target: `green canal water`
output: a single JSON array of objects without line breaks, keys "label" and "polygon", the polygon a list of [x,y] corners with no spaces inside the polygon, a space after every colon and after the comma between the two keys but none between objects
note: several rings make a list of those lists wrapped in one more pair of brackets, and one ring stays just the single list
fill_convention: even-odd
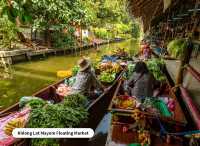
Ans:
[{"label": "green canal water", "polygon": [[80,52],[75,54],[62,56],[50,57],[49,58],[37,61],[27,62],[17,64],[12,67],[13,71],[13,78],[11,79],[1,79],[0,82],[0,106],[4,109],[17,102],[23,96],[29,96],[33,94],[35,92],[53,83],[59,79],[56,75],[57,71],[62,70],[66,70],[70,69],[75,65],[82,55],[88,57],[90,57],[92,61],[93,60],[97,59],[101,56],[105,54],[110,54],[114,49],[119,48],[124,48],[128,50],[132,54],[134,54],[138,49],[138,41],[134,40],[127,40],[122,42],[104,45],[99,47],[99,51],[94,50],[96,49],[91,49]]}]

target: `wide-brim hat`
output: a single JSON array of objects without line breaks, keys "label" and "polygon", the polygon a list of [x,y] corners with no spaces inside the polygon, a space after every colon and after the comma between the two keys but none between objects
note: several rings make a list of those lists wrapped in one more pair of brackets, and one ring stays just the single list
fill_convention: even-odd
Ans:
[{"label": "wide-brim hat", "polygon": [[90,59],[83,58],[78,61],[79,68],[80,66],[80,71],[83,71],[89,68],[91,64],[89,60]]}]

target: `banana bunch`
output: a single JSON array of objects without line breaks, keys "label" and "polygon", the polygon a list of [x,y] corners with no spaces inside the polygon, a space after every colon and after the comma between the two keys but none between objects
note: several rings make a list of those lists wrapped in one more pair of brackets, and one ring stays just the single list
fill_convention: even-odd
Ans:
[{"label": "banana bunch", "polygon": [[121,68],[121,66],[119,64],[115,63],[113,65],[112,71],[113,69],[113,72],[117,73],[120,72]]},{"label": "banana bunch", "polygon": [[141,112],[140,110],[136,108],[136,109],[133,110],[132,119],[133,117],[135,121],[139,121],[145,118],[145,117]]},{"label": "banana bunch", "polygon": [[17,118],[15,119],[14,119],[10,121],[5,125],[4,130],[5,133],[10,136],[11,134],[12,136],[12,131],[16,128],[23,128],[25,124],[25,120],[22,118]]},{"label": "banana bunch", "polygon": [[141,131],[138,132],[139,136],[138,137],[141,144],[141,146],[143,146],[147,144],[148,145],[152,144],[151,143],[150,135],[149,131],[145,130],[141,132]]}]

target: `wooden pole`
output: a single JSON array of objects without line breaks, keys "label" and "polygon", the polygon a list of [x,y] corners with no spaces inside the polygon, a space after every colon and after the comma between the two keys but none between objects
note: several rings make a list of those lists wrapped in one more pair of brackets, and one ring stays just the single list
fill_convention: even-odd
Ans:
[{"label": "wooden pole", "polygon": [[[198,23],[198,19],[196,19],[192,29],[191,36],[187,41],[187,46],[184,50],[183,55],[181,59],[180,67],[179,68],[176,80],[176,84],[178,85],[183,83],[184,71],[186,65],[189,64],[189,63],[191,56],[193,48],[192,41],[193,34],[196,28]],[[195,18],[197,12],[195,10],[192,17],[193,18]],[[195,6],[196,9],[198,6],[199,0],[197,0]]]}]

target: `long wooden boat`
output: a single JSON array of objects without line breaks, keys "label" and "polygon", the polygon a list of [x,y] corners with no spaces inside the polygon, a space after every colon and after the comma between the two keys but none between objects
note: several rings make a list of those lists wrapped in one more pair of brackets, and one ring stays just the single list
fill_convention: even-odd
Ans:
[{"label": "long wooden boat", "polygon": [[[172,139],[174,138],[173,142],[170,143],[169,141],[164,141],[158,133],[160,132],[161,126],[165,125],[165,127],[169,133],[173,133],[180,132],[185,130],[187,125],[187,121],[176,96],[173,91],[173,89],[171,85],[170,84],[169,78],[166,83],[167,84],[164,84],[159,93],[159,97],[160,96],[164,95],[171,98],[175,101],[175,109],[173,115],[174,116],[168,117],[163,116],[160,114],[150,113],[148,112],[140,111],[142,115],[143,114],[150,125],[151,129],[155,130],[155,131],[149,134],[151,135],[151,145],[156,146],[182,146],[184,145],[183,140],[174,136]],[[120,81],[118,84],[116,89],[112,100],[109,106],[108,110],[112,113],[112,117],[111,124],[108,134],[106,146],[118,145],[127,145],[133,143],[135,144],[139,142],[138,141],[139,134],[135,131],[130,130],[126,132],[123,132],[123,127],[130,127],[135,121],[134,117],[133,116],[133,109],[123,109],[116,107],[112,101],[120,95],[123,95],[123,90],[121,90],[123,81]],[[168,77],[168,74],[165,75]]]},{"label": "long wooden boat", "polygon": [[[173,89],[171,85],[169,80],[168,79],[166,83],[162,85],[162,87],[159,92],[159,94],[158,96],[168,97],[173,99],[175,103],[175,108],[172,116],[168,117],[167,117],[160,115],[159,116],[164,122],[167,122],[175,125],[177,130],[180,128],[182,128],[179,130],[185,129],[183,128],[187,126],[187,121],[183,111],[178,101],[177,97],[173,91]],[[123,113],[132,114],[132,110],[129,110],[117,108],[114,106],[113,102],[111,102],[108,110],[114,113]],[[123,93],[120,93],[120,89],[122,85],[122,82],[119,82],[118,87],[116,90],[114,95],[112,101],[119,95],[123,95]],[[152,114],[154,113],[150,113],[142,112],[145,114],[149,116],[157,118],[155,117],[158,115]]]},{"label": "long wooden boat", "polygon": [[[123,70],[118,76],[114,82],[109,87],[108,86],[109,90],[102,93],[99,97],[95,99],[86,107],[89,113],[89,116],[87,122],[80,125],[80,127],[84,128],[85,127],[95,129],[102,118],[107,111],[108,106],[112,98],[114,92],[114,88],[117,84],[117,83],[120,79],[123,73]],[[32,95],[33,96],[41,98],[45,100],[49,100],[54,98],[55,95],[53,94],[55,89],[59,84],[64,83],[64,80],[61,80],[57,82],[37,92]],[[80,146],[84,143],[86,144],[88,141],[88,139],[74,139],[76,140],[70,139],[66,140],[61,140],[61,144],[59,145],[68,146]],[[19,103],[17,103],[12,106],[0,112],[0,118],[2,118],[3,117],[19,110]],[[21,139],[12,145],[22,146],[26,146],[30,145],[30,140]]]}]

